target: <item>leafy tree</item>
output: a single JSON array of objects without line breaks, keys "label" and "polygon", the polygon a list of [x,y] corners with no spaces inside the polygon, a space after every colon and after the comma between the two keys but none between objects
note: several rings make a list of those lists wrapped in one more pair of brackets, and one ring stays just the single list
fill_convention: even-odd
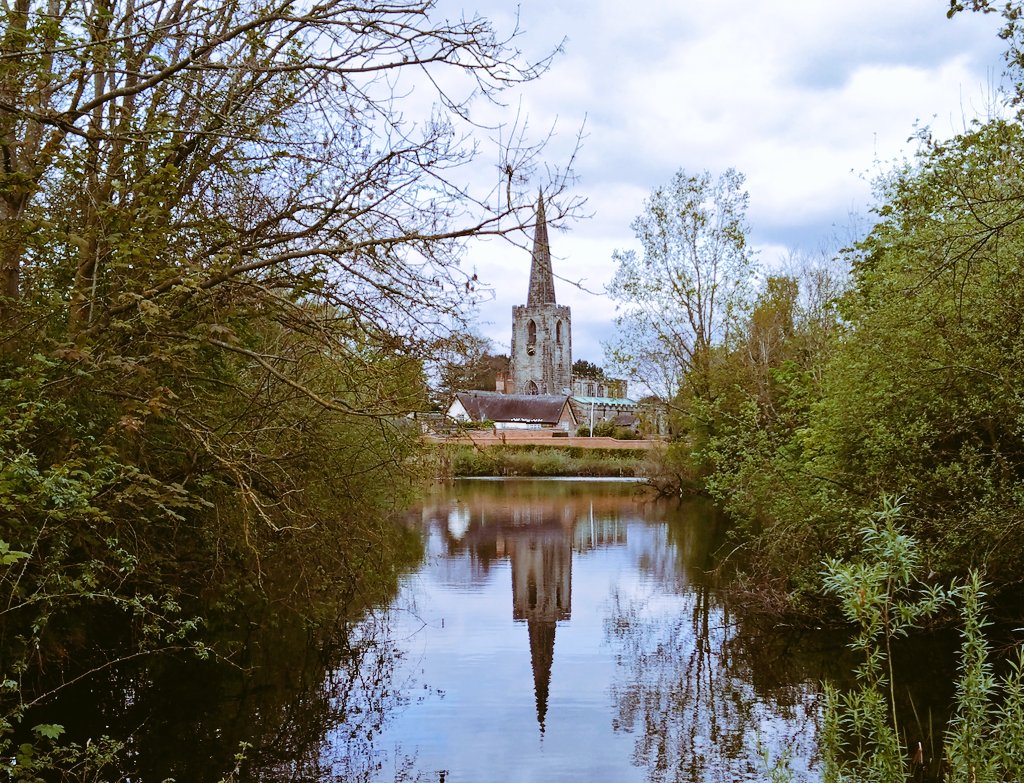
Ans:
[{"label": "leafy tree", "polygon": [[603,379],[605,376],[603,368],[593,363],[583,359],[578,359],[573,362],[572,369],[572,373],[574,377],[597,379]]},{"label": "leafy tree", "polygon": [[749,199],[742,175],[730,168],[716,179],[707,171],[692,176],[680,169],[668,185],[655,188],[632,227],[642,247],[642,256],[633,251],[616,251],[613,258],[618,266],[608,294],[619,303],[619,337],[605,347],[618,370],[645,383],[668,399],[683,387],[696,395],[707,395],[712,349],[735,335],[751,296],[756,265],[747,241],[746,211]]},{"label": "leafy tree", "polygon": [[1019,585],[1024,466],[1021,421],[1024,292],[1020,274],[1024,195],[1024,136],[1018,123],[993,120],[943,143],[928,141],[917,159],[882,183],[878,224],[854,252],[851,286],[839,301],[840,317],[827,350],[808,365],[797,353],[770,372],[774,413],[750,400],[733,426],[713,443],[709,457],[717,467],[709,486],[757,539],[769,570],[784,574],[786,587],[814,587],[813,564],[820,555],[842,553],[855,546],[848,521],[850,509],[866,509],[879,495],[900,495],[914,512],[904,523],[926,552],[930,568],[940,574],[963,574],[970,567],[985,567],[990,579],[1002,588]]},{"label": "leafy tree", "polygon": [[438,351],[433,363],[436,367],[436,379],[434,394],[437,404],[441,407],[446,406],[456,392],[464,390],[478,390],[495,391],[498,373],[507,373],[509,369],[509,355],[493,354],[494,346],[492,341],[472,331],[468,331],[454,336],[443,343],[443,349]]}]

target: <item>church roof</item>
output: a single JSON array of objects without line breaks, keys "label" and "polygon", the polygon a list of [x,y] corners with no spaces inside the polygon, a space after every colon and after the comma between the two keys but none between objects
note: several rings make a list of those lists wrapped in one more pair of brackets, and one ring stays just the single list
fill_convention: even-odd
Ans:
[{"label": "church roof", "polygon": [[569,399],[568,395],[545,395],[503,394],[495,392],[475,391],[457,392],[456,397],[474,421],[516,422],[548,424],[557,424],[561,418]]},{"label": "church roof", "polygon": [[556,303],[552,267],[543,196],[541,192],[538,197],[535,231],[527,306],[532,307]]},{"label": "church roof", "polygon": [[637,406],[637,402],[628,398],[602,397],[573,395],[573,400],[582,404],[589,405],[592,403],[599,406],[625,406],[632,407]]}]

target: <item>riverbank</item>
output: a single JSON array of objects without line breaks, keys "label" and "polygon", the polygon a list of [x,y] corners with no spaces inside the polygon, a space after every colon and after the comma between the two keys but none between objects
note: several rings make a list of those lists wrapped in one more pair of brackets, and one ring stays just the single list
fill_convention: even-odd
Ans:
[{"label": "riverbank", "polygon": [[446,436],[426,435],[426,441],[437,445],[448,444],[474,445],[483,448],[524,445],[564,448],[568,447],[591,450],[609,450],[646,451],[665,447],[665,441],[653,439],[624,440],[610,437],[570,436],[559,430],[469,430],[461,431],[458,435]]},{"label": "riverbank", "polygon": [[[437,475],[442,478],[496,476],[643,477],[651,453],[646,447],[631,448],[627,445],[636,441],[622,441],[613,446],[580,446],[570,443],[555,445],[524,442],[480,444],[474,441],[449,440],[437,443],[435,449]],[[610,439],[567,438],[566,441],[583,440],[614,440]]]}]

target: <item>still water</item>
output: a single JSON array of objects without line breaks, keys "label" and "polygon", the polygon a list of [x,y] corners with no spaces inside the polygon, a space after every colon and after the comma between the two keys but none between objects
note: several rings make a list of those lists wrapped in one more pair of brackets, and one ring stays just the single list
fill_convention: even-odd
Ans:
[{"label": "still water", "polygon": [[441,490],[408,520],[424,536],[426,555],[420,569],[405,580],[396,601],[373,623],[386,629],[393,667],[388,686],[399,696],[369,733],[344,722],[327,736],[321,762],[338,776],[376,781],[418,780],[451,783],[553,781],[728,781],[768,779],[767,762],[786,759],[797,780],[815,780],[819,683],[848,666],[840,638],[776,628],[761,628],[734,612],[712,569],[713,555],[722,545],[721,524],[710,507],[650,501],[630,482],[506,480],[463,480]]},{"label": "still water", "polygon": [[[841,633],[780,628],[753,615],[716,564],[726,542],[722,522],[708,505],[652,501],[629,481],[464,480],[438,489],[405,520],[410,532],[404,579],[388,605],[311,624],[284,604],[254,602],[227,608],[210,632],[222,653],[204,660],[173,652],[82,679],[26,719],[25,726],[57,722],[84,748],[104,734],[120,741],[116,761],[96,780],[254,783],[569,783],[683,783],[769,780],[769,765],[787,760],[796,781],[819,781],[817,750],[821,681],[849,687],[855,663]],[[909,747],[942,729],[955,681],[951,639],[918,638],[895,654],[897,708]]]}]

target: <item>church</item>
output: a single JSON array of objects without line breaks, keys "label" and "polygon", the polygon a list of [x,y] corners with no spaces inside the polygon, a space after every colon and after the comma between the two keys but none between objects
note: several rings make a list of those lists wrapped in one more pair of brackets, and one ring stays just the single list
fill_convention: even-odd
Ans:
[{"label": "church", "polygon": [[570,307],[556,303],[554,283],[543,196],[539,195],[527,303],[513,308],[510,375],[511,387],[504,390],[509,393],[534,395],[543,394],[571,395],[572,390],[572,348]]},{"label": "church", "polygon": [[498,373],[495,392],[475,391],[459,392],[448,411],[448,416],[458,421],[493,421],[497,429],[557,429],[572,435],[584,424],[591,430],[596,423],[607,421],[636,430],[641,425],[640,406],[628,397],[626,381],[601,378],[574,378],[573,373],[571,312],[569,306],[557,304],[543,194],[538,196],[528,292],[525,305],[514,305],[509,373]]}]

